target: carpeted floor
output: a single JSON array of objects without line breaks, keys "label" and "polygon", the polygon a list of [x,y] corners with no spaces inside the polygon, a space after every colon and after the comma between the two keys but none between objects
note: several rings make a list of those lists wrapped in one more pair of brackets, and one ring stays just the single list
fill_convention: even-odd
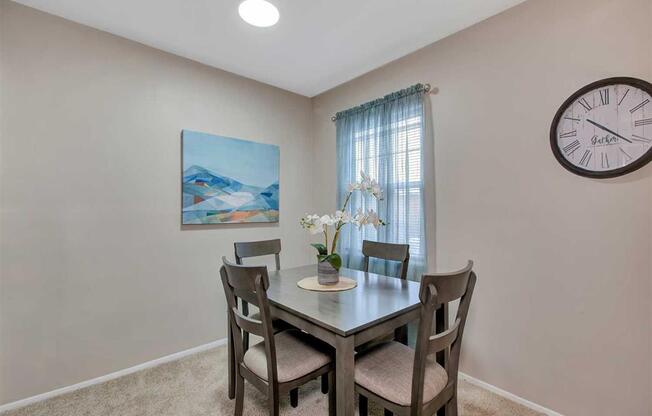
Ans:
[{"label": "carpeted floor", "polygon": [[[233,415],[234,402],[227,398],[227,381],[226,348],[222,347],[117,379],[60,396],[19,409],[3,413],[1,416],[177,416],[209,416]],[[541,414],[461,380],[459,387],[460,416],[533,416]],[[319,381],[315,380],[300,389],[299,408],[290,408],[287,396],[281,402],[281,415],[328,415],[328,403],[326,395],[321,394]],[[253,386],[246,384],[246,390],[244,414],[255,416],[267,415],[264,397]],[[370,415],[383,415],[382,410],[370,402]]]}]

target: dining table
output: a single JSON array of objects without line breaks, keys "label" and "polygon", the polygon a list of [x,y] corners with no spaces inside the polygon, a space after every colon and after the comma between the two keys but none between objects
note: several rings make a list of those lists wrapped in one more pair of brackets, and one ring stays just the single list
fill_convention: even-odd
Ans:
[{"label": "dining table", "polygon": [[[268,272],[270,284],[267,293],[273,316],[319,339],[333,347],[335,354],[336,416],[354,416],[355,410],[354,367],[355,347],[361,345],[390,333],[412,321],[416,320],[420,317],[419,283],[413,281],[345,268],[340,268],[340,276],[354,279],[357,283],[356,288],[335,292],[324,292],[307,290],[299,287],[297,283],[302,279],[317,275],[317,265],[311,265],[291,268]],[[234,368],[232,341],[229,330],[229,396],[233,398]],[[448,309],[440,308],[435,318],[438,333],[445,329],[448,318]],[[439,354],[436,359],[442,366],[447,358],[444,354]],[[437,415],[445,415],[442,410]]]}]

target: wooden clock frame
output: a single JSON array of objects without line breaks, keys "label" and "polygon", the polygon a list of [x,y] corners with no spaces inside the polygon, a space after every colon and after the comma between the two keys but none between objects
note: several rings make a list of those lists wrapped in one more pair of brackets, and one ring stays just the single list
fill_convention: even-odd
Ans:
[{"label": "wooden clock frame", "polygon": [[592,90],[602,87],[618,84],[628,85],[643,90],[652,96],[652,84],[646,81],[640,79],[628,77],[613,77],[594,82],[583,87],[570,96],[560,107],[554,117],[551,125],[550,134],[550,142],[553,154],[557,160],[564,168],[573,173],[581,176],[600,179],[618,177],[637,170],[644,166],[652,160],[652,147],[642,156],[634,162],[629,165],[607,171],[593,171],[575,166],[564,157],[557,143],[557,126],[566,109],[575,101],[585,94]]}]

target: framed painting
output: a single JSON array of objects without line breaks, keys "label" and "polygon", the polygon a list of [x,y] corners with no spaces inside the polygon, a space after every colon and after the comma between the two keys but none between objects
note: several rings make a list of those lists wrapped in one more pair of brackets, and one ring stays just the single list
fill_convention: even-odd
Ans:
[{"label": "framed painting", "polygon": [[278,146],[191,131],[182,130],[182,224],[270,223],[279,221],[279,181],[280,151]]}]

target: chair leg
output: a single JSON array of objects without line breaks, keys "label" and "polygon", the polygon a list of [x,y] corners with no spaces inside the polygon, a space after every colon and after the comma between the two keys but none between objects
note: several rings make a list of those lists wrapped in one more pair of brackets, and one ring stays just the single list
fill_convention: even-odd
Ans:
[{"label": "chair leg", "polygon": [[228,397],[230,400],[235,398],[235,389],[236,379],[235,360],[233,340],[231,330],[229,327],[228,334],[227,348],[228,370]]},{"label": "chair leg", "polygon": [[297,388],[290,390],[290,403],[291,407],[295,408],[298,407],[298,395],[299,391],[298,388]]},{"label": "chair leg", "polygon": [[457,416],[458,414],[457,399],[457,392],[455,392],[453,396],[450,400],[446,405],[446,416]]},{"label": "chair leg", "polygon": [[396,341],[404,345],[408,345],[408,327],[409,326],[405,325],[396,329],[395,330],[395,335],[394,337]]},{"label": "chair leg", "polygon": [[362,395],[359,395],[358,399],[359,409],[359,416],[368,416],[368,398]]},{"label": "chair leg", "polygon": [[235,416],[243,416],[244,389],[244,378],[240,374],[236,374],[235,399],[236,399],[235,408]]},{"label": "chair leg", "polygon": [[393,412],[389,411],[391,410],[384,409],[384,416],[393,416]]},{"label": "chair leg", "polygon": [[280,404],[278,398],[270,398],[269,401],[269,407],[270,405],[269,411],[269,415],[272,416],[279,416],[280,414]]},{"label": "chair leg", "polygon": [[328,394],[329,390],[329,374],[323,374],[321,377],[321,392],[324,394]]},{"label": "chair leg", "polygon": [[327,376],[327,379],[329,387],[328,391],[329,411],[329,416],[336,416],[336,398],[335,373],[334,371],[330,371]]}]

